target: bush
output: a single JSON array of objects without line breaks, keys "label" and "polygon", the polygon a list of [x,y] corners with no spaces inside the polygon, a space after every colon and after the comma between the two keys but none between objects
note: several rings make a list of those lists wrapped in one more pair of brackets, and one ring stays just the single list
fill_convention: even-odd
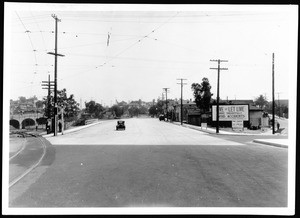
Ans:
[{"label": "bush", "polygon": [[86,119],[83,119],[81,118],[77,120],[74,124],[76,126],[80,126],[85,125],[85,123]]}]

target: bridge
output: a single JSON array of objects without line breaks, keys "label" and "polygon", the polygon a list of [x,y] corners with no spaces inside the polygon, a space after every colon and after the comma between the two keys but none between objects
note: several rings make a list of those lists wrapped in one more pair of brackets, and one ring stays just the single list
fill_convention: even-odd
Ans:
[{"label": "bridge", "polygon": [[43,117],[43,113],[42,113],[36,112],[38,113],[31,113],[15,114],[11,114],[10,117],[10,125],[17,129],[25,128],[27,126],[34,126],[38,125],[36,119],[39,118]]}]

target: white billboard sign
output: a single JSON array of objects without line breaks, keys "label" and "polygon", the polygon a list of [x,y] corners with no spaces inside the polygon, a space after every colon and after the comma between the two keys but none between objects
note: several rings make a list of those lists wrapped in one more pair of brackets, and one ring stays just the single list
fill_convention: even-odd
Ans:
[{"label": "white billboard sign", "polygon": [[[226,121],[239,120],[248,121],[249,119],[249,105],[219,105],[219,121]],[[214,121],[218,120],[216,118],[216,111],[217,107],[218,106],[214,105],[212,107],[212,120]]]}]

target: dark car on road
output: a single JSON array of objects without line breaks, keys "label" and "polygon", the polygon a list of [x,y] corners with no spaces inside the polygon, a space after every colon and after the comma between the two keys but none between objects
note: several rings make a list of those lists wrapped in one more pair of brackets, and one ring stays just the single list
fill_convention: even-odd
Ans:
[{"label": "dark car on road", "polygon": [[165,116],[162,114],[160,115],[159,116],[159,121],[165,120]]},{"label": "dark car on road", "polygon": [[118,122],[117,120],[116,130],[122,129],[125,130],[125,121],[119,120]]}]

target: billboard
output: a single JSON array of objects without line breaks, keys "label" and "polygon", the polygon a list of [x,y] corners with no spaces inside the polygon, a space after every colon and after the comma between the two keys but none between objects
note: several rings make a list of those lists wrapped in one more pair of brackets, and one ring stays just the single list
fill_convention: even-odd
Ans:
[{"label": "billboard", "polygon": [[[248,121],[249,119],[249,105],[219,105],[219,121],[228,121],[239,120]],[[216,111],[217,107],[218,106],[214,105],[212,107],[212,120],[214,121],[218,120],[216,118]]]}]

